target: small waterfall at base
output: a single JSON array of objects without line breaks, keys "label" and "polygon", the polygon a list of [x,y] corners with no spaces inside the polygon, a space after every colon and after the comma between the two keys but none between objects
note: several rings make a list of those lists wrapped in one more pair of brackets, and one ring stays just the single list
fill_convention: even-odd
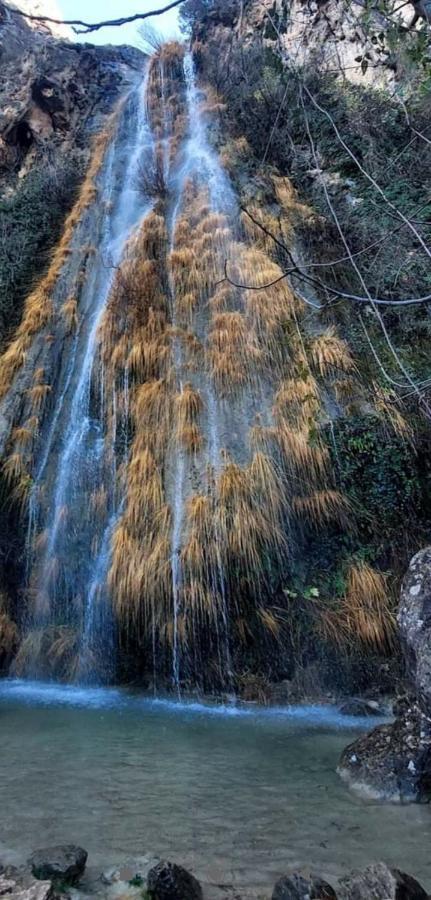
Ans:
[{"label": "small waterfall at base", "polygon": [[[87,234],[85,221],[79,222],[73,253],[78,254],[85,240],[96,240],[80,295],[78,310],[79,322],[57,377],[51,420],[46,422],[42,447],[37,463],[30,501],[27,565],[32,606],[28,614],[28,671],[33,667],[31,641],[38,647],[44,630],[58,628],[59,650],[62,640],[73,642],[76,661],[75,671],[68,674],[79,680],[107,680],[113,675],[114,625],[106,584],[112,535],[121,507],[117,496],[116,449],[121,438],[119,421],[113,423],[110,437],[105,433],[107,401],[99,350],[99,331],[115,273],[123,257],[130,238],[151,207],[151,202],[142,195],[139,184],[140,170],[151,162],[153,151],[153,140],[147,114],[147,75],[125,102],[115,136],[109,148],[98,179],[96,205],[102,210],[98,234]],[[70,286],[72,290],[80,290],[78,283]],[[127,408],[122,414],[127,422]]]}]

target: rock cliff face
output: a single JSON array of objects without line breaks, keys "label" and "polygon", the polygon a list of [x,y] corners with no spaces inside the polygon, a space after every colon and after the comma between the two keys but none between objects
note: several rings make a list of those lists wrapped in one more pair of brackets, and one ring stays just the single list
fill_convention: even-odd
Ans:
[{"label": "rock cliff face", "polygon": [[426,548],[417,554],[412,560],[402,588],[398,620],[412,692],[410,697],[398,705],[394,724],[379,727],[346,748],[342,757],[339,770],[341,775],[348,783],[372,796],[399,801],[429,801],[431,797],[431,548]]},{"label": "rock cliff face", "polygon": [[[369,17],[364,17],[364,0],[273,0],[241,0],[228,0],[221,10],[209,7],[196,31],[197,37],[206,39],[209,32],[216,28],[222,43],[229,41],[228,32],[232,30],[245,41],[252,41],[259,33],[269,46],[276,44],[280,53],[290,62],[300,66],[307,65],[318,66],[322,71],[342,73],[347,80],[357,84],[387,87],[393,84],[398,73],[390,35],[391,25],[383,11],[379,11],[378,4],[371,11]],[[406,29],[415,21],[417,16],[427,17],[431,15],[429,4],[408,3],[399,6],[400,24]]]},{"label": "rock cliff face", "polygon": [[417,554],[412,560],[403,586],[398,617],[400,631],[404,646],[408,673],[412,683],[414,684],[418,703],[424,714],[431,720],[431,548],[428,547]]},{"label": "rock cliff face", "polygon": [[[85,136],[101,126],[101,117],[109,112],[120,95],[142,64],[142,55],[131,48],[98,48],[57,39],[48,30],[32,27],[28,21],[12,12],[14,8],[0,2],[0,101],[1,105],[0,128],[0,165],[3,178],[23,177],[43,151],[55,147],[70,148],[80,146],[87,150]],[[33,4],[20,4],[25,8]]]}]

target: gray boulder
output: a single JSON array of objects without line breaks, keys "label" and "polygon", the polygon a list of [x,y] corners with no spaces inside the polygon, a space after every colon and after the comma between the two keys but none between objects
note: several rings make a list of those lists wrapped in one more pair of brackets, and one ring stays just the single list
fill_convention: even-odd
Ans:
[{"label": "gray boulder", "polygon": [[411,697],[399,704],[395,711],[396,718],[393,724],[379,727],[348,746],[341,756],[338,772],[351,786],[365,790],[368,795],[379,798],[406,801],[425,802],[431,800],[431,548],[425,548],[413,558],[402,586],[398,618],[401,640],[406,662],[407,674],[411,683]]},{"label": "gray boulder", "polygon": [[5,900],[53,900],[54,896],[54,890],[50,881],[41,881],[30,879],[24,879],[14,876],[8,875],[0,875],[0,896],[5,898]]},{"label": "gray boulder", "polygon": [[26,887],[18,888],[7,896],[12,900],[52,900],[55,896],[53,887],[51,882],[39,881],[35,881],[33,884]]},{"label": "gray boulder", "polygon": [[360,872],[356,872],[341,880],[339,895],[340,900],[429,900],[426,892],[414,878],[396,869],[391,869],[383,863],[377,863]]},{"label": "gray boulder", "polygon": [[38,879],[44,881],[62,882],[66,884],[72,885],[76,884],[84,873],[88,855],[84,849],[78,846],[72,845],[63,845],[35,851],[31,856],[28,861],[34,876]]},{"label": "gray boulder", "polygon": [[291,875],[282,877],[276,884],[272,896],[272,900],[337,900],[337,895],[332,887],[321,879],[317,877],[311,876],[307,877],[297,873]]},{"label": "gray boulder", "polygon": [[148,872],[147,887],[150,894],[154,900],[202,900],[202,889],[198,881],[186,870],[175,864],[166,861],[162,861]]}]

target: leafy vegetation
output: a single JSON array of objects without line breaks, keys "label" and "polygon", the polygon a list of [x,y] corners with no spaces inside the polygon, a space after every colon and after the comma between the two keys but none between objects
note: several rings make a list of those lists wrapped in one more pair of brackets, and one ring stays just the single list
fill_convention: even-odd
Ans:
[{"label": "leafy vegetation", "polygon": [[394,434],[390,437],[383,432],[379,418],[369,417],[344,419],[336,423],[333,434],[334,449],[340,470],[340,478],[343,486],[358,512],[362,533],[381,543],[389,540],[400,527],[408,531],[413,521],[419,521],[424,512],[424,484],[417,453],[410,443]]},{"label": "leafy vegetation", "polygon": [[49,258],[49,254],[59,237],[64,219],[74,200],[82,171],[81,155],[75,153],[64,158],[59,156],[54,161],[40,160],[20,182],[12,195],[3,197],[0,201],[0,339],[3,345],[20,321],[22,315],[24,299]]}]

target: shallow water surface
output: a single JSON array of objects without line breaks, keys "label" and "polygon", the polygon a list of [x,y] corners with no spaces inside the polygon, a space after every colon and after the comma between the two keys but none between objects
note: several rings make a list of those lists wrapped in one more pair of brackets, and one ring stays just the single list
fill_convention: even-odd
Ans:
[{"label": "shallow water surface", "polygon": [[308,707],[260,710],[253,707],[222,706],[155,700],[113,689],[89,689],[6,681],[0,683],[0,761],[2,812],[0,861],[21,862],[34,849],[55,843],[78,842],[90,852],[89,864],[102,868],[148,852],[172,858],[191,868],[204,882],[231,884],[244,891],[259,889],[265,897],[276,879],[291,867],[311,866],[329,877],[380,859],[415,874],[431,892],[431,811],[429,807],[383,805],[365,802],[349,793],[334,771],[342,748],[371,722],[341,717],[333,707]]}]

